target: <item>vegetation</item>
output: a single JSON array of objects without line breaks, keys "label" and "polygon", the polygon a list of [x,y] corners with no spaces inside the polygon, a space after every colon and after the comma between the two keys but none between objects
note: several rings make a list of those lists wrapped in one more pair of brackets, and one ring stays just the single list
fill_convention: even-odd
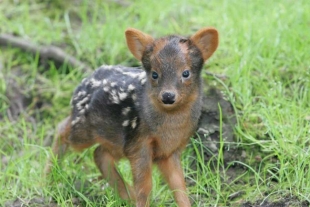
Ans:
[{"label": "vegetation", "polygon": [[[124,30],[129,27],[137,28],[156,37],[174,33],[188,35],[205,26],[212,26],[218,28],[220,35],[220,47],[204,68],[216,74],[225,74],[228,78],[223,82],[219,80],[205,77],[211,85],[220,86],[224,83],[225,92],[237,111],[238,123],[235,129],[236,142],[242,150],[243,161],[233,161],[224,165],[223,156],[221,152],[210,160],[205,160],[199,156],[199,151],[203,150],[198,141],[192,141],[195,147],[187,149],[183,154],[183,164],[189,185],[188,190],[194,206],[238,206],[257,205],[269,203],[285,202],[292,206],[310,205],[309,145],[310,137],[310,5],[307,0],[287,0],[279,1],[259,0],[181,1],[177,0],[165,1],[141,1],[110,0],[104,1],[70,0],[66,1],[54,0],[39,1],[35,0],[14,1],[2,0],[0,6],[0,33],[15,34],[29,41],[42,45],[55,45],[94,68],[104,64],[140,65],[126,48]],[[53,171],[51,179],[45,179],[42,172],[47,158],[50,154],[49,142],[54,136],[57,123],[71,113],[69,104],[72,92],[79,82],[88,75],[79,68],[73,68],[67,65],[57,65],[53,61],[45,60],[13,47],[0,47],[0,185],[0,205],[25,206],[99,206],[119,206],[127,204],[118,198],[112,189],[106,186],[104,181],[95,182],[99,174],[92,160],[93,148],[80,153],[70,153],[63,162],[61,167],[56,167]],[[174,206],[172,195],[167,186],[163,184],[158,171],[154,168],[152,199],[152,206]],[[129,164],[125,161],[120,164],[119,168],[126,180],[130,181]],[[201,167],[195,169],[191,168],[192,151],[197,152],[196,158]],[[242,170],[236,170],[232,178],[228,172],[234,171],[236,165],[242,166]]]}]

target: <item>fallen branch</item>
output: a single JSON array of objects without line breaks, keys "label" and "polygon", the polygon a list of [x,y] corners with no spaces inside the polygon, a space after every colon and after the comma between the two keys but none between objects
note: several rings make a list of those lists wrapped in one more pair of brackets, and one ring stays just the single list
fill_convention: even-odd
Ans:
[{"label": "fallen branch", "polygon": [[32,43],[27,40],[11,35],[7,34],[0,34],[0,46],[9,46],[19,48],[23,50],[35,54],[33,55],[39,54],[42,59],[50,59],[54,61],[62,64],[66,63],[72,66],[72,67],[81,69],[84,72],[90,73],[93,70],[87,65],[78,60],[74,57],[68,54],[61,49],[55,46],[39,46]]}]

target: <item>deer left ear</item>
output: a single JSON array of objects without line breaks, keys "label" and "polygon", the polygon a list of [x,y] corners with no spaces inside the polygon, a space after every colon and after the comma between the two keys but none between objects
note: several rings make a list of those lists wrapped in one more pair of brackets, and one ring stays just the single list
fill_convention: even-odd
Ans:
[{"label": "deer left ear", "polygon": [[191,41],[196,45],[201,52],[204,60],[205,61],[214,53],[218,46],[219,38],[217,30],[213,28],[203,28],[190,37]]},{"label": "deer left ear", "polygon": [[140,31],[136,29],[130,28],[125,31],[125,32],[127,44],[128,47],[131,52],[135,57],[137,59],[141,61],[143,53],[148,45],[152,44],[152,43],[154,40],[151,36]]}]

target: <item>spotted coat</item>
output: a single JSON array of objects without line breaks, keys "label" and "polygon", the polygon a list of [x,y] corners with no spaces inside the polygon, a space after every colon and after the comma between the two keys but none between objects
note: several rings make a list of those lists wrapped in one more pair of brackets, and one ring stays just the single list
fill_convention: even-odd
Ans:
[{"label": "spotted coat", "polygon": [[[97,69],[90,77],[83,79],[82,83],[76,88],[71,101],[72,111],[72,118],[71,123],[72,133],[78,136],[82,129],[89,127],[97,129],[97,134],[108,139],[112,139],[120,134],[125,135],[130,135],[134,136],[134,132],[140,121],[138,114],[140,98],[143,91],[143,86],[146,81],[146,73],[140,68],[136,68],[120,66],[110,66],[104,65]],[[92,133],[86,137],[87,139],[92,138]],[[116,139],[111,141],[116,141],[121,139]]]}]

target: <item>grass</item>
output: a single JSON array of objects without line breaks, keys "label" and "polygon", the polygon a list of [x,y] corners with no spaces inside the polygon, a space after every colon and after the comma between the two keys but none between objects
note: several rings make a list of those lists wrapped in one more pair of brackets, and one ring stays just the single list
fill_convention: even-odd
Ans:
[{"label": "grass", "polygon": [[[230,100],[238,110],[238,124],[236,128],[236,140],[246,153],[246,162],[237,161],[228,166],[223,165],[221,153],[208,162],[199,154],[203,147],[194,140],[195,148],[186,150],[183,154],[183,163],[186,175],[194,184],[188,187],[195,206],[237,206],[248,201],[277,201],[285,197],[291,197],[297,200],[292,206],[299,206],[301,201],[310,201],[309,147],[310,135],[310,35],[309,31],[310,19],[310,5],[307,0],[294,1],[290,0],[277,1],[259,0],[252,1],[242,0],[200,1],[196,0],[184,1],[95,1],[78,0],[61,1],[57,0],[41,1],[30,0],[22,1],[2,0],[0,6],[0,32],[16,34],[35,43],[47,45],[51,44],[59,46],[95,68],[103,64],[139,65],[125,46],[124,30],[129,27],[138,28],[156,37],[173,33],[189,35],[203,26],[215,26],[220,32],[220,45],[218,50],[205,67],[211,72],[225,74],[230,78],[225,83]],[[54,182],[47,184],[41,173],[51,148],[46,147],[45,140],[54,136],[56,124],[70,112],[69,102],[72,92],[81,79],[87,75],[73,68],[63,67],[57,68],[51,61],[48,68],[43,67],[38,58],[13,48],[0,48],[0,152],[1,158],[0,169],[0,206],[18,198],[26,205],[31,199],[43,197],[47,203],[49,199],[61,206],[74,206],[78,204],[85,206],[118,206],[125,204],[108,188],[101,190],[105,182],[92,182],[99,174],[92,160],[92,148],[78,155],[74,153],[68,154],[61,167],[53,171]],[[21,87],[21,92],[26,98],[28,107],[11,121],[6,112],[10,105],[6,92],[12,90],[12,80]],[[167,186],[162,184],[159,174],[155,168],[153,179],[152,206],[172,206],[172,196]],[[238,173],[236,178],[230,182],[227,173],[234,164],[242,165],[246,170]],[[119,167],[125,178],[130,181],[129,164],[123,161]],[[189,168],[193,150],[197,153],[195,158],[202,166],[196,170]],[[231,194],[242,191],[242,195],[234,199],[228,199]],[[212,80],[209,84],[222,85],[219,81]],[[212,167],[214,159],[217,165]]]}]

